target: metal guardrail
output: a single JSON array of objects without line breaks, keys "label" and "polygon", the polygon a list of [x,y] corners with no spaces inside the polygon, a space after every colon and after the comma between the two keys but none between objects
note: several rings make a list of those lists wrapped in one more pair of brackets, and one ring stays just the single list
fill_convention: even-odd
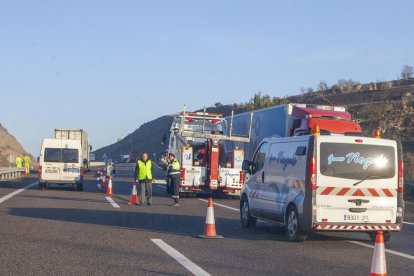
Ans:
[{"label": "metal guardrail", "polygon": [[24,170],[23,168],[19,168],[8,167],[4,168],[0,168],[0,180],[8,180],[15,179],[21,177],[24,172]]}]

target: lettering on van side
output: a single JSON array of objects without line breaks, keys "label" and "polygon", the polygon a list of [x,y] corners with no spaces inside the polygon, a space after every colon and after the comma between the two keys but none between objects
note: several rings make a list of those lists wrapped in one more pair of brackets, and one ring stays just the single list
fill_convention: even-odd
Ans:
[{"label": "lettering on van side", "polygon": [[370,166],[374,164],[381,167],[386,165],[389,161],[382,153],[379,157],[374,158],[370,157],[364,157],[358,152],[350,152],[344,157],[337,157],[333,155],[335,154],[330,154],[328,157],[328,165],[330,165],[334,162],[345,162],[345,160],[347,164],[351,164],[353,161],[353,163],[362,165],[364,170],[367,170]]},{"label": "lettering on van side", "polygon": [[276,156],[272,153],[270,157],[270,164],[275,161],[278,165],[279,164],[283,165],[283,171],[285,171],[288,165],[292,166],[293,167],[295,166],[298,160],[295,156],[290,157],[286,157],[283,155],[285,155],[284,151],[279,151],[276,155]]}]

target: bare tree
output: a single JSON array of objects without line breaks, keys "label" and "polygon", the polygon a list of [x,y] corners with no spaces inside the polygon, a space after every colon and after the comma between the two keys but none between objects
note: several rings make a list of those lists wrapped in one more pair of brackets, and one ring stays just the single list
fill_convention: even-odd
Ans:
[{"label": "bare tree", "polygon": [[310,87],[306,89],[306,93],[309,94],[313,93],[314,91],[315,90],[311,87]]},{"label": "bare tree", "polygon": [[411,78],[413,78],[414,74],[414,70],[413,66],[405,65],[404,65],[401,71],[401,78],[405,80],[407,80]]},{"label": "bare tree", "polygon": [[306,88],[305,87],[302,87],[301,86],[300,91],[303,96],[306,92]]},{"label": "bare tree", "polygon": [[317,88],[318,91],[324,91],[328,90],[328,86],[326,81],[322,80],[321,80],[318,85]]}]

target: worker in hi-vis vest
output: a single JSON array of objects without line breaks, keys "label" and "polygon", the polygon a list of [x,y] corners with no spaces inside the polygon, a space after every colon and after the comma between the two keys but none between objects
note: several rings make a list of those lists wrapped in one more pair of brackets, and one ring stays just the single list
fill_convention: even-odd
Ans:
[{"label": "worker in hi-vis vest", "polygon": [[144,153],[141,159],[137,161],[135,169],[135,180],[139,183],[140,189],[139,187],[140,193],[140,205],[145,205],[145,199],[150,207],[152,204],[152,185],[154,173],[152,162],[148,157],[148,153]]},{"label": "worker in hi-vis vest", "polygon": [[179,187],[181,179],[181,169],[180,164],[177,159],[176,159],[174,154],[170,153],[169,154],[170,165],[169,170],[169,176],[171,181],[171,185],[173,188],[174,193],[173,196],[174,202],[172,206],[179,206]]},{"label": "worker in hi-vis vest", "polygon": [[23,168],[23,160],[21,156],[17,156],[15,161],[16,163],[16,167],[19,168]]},{"label": "worker in hi-vis vest", "polygon": [[31,162],[30,157],[25,154],[23,158],[23,164],[25,169],[25,173],[28,174],[30,173],[30,166]]}]

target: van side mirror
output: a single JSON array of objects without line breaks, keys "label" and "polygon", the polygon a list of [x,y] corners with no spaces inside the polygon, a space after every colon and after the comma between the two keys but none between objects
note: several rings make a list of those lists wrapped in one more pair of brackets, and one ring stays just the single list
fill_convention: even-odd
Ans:
[{"label": "van side mirror", "polygon": [[247,160],[244,160],[242,164],[242,170],[245,172],[247,172],[251,174],[251,165],[252,165],[251,161]]}]

